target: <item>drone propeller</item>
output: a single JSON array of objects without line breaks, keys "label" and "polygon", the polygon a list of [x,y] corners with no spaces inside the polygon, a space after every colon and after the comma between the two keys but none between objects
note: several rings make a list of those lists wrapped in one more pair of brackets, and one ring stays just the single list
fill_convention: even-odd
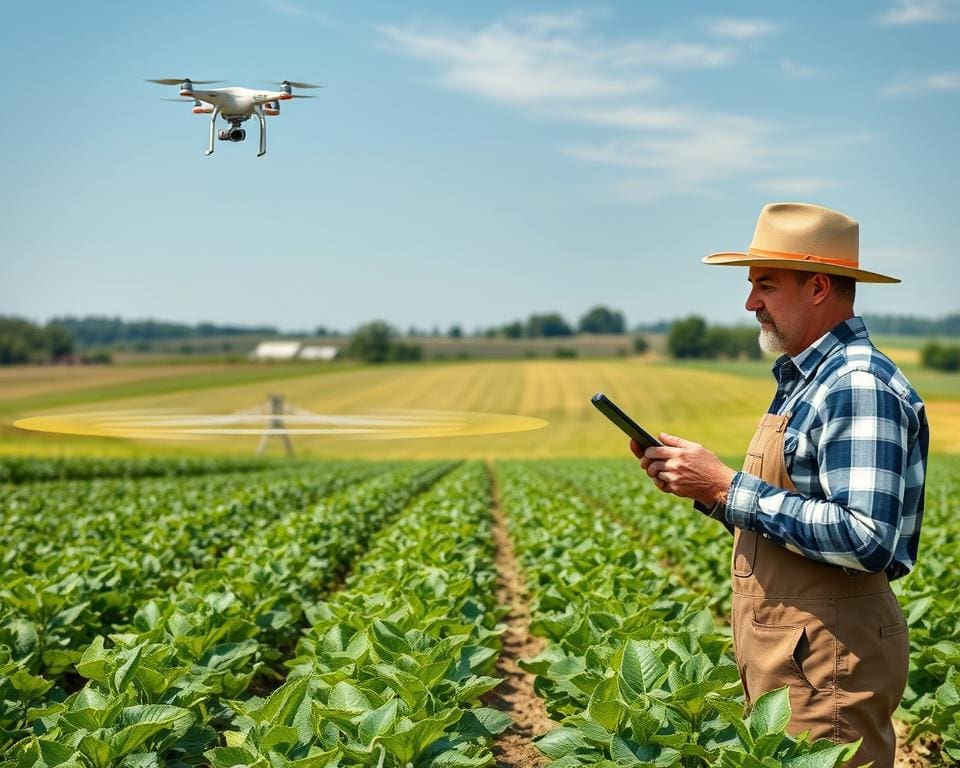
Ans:
[{"label": "drone propeller", "polygon": [[269,84],[281,86],[286,85],[291,87],[309,89],[322,88],[325,86],[315,84],[285,80],[283,81],[262,81]]},{"label": "drone propeller", "polygon": [[298,99],[309,98],[315,98],[317,97],[313,95],[291,94],[292,98]]},{"label": "drone propeller", "polygon": [[146,81],[164,85],[179,85],[188,80],[194,84],[214,84],[224,82],[221,80],[193,80],[189,78],[165,78],[161,79],[146,79]]},{"label": "drone propeller", "polygon": [[[190,103],[189,100],[183,97],[178,98],[160,98],[159,100],[170,102],[175,102],[183,104]],[[196,100],[195,100],[194,105],[202,103]]]}]

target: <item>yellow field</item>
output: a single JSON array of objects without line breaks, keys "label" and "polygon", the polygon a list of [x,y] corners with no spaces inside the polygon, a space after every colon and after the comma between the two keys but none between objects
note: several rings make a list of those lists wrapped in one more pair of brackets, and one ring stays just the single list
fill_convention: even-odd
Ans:
[{"label": "yellow field", "polygon": [[[140,442],[26,433],[8,426],[14,418],[48,413],[141,408],[170,408],[203,413],[229,413],[262,404],[269,392],[282,393],[290,403],[316,413],[354,414],[393,408],[496,412],[538,417],[550,423],[538,431],[489,436],[367,441],[347,438],[296,437],[295,446],[300,455],[383,458],[474,457],[576,457],[625,455],[627,440],[594,409],[588,400],[595,391],[605,391],[651,432],[663,430],[701,442],[723,456],[740,456],[773,391],[773,380],[752,370],[744,375],[727,367],[689,368],[633,359],[488,361],[322,369],[298,367],[204,366],[202,370],[181,365],[117,369],[76,368],[67,376],[58,368],[8,369],[0,380],[0,453],[138,453],[177,450],[253,454],[258,438],[241,437],[198,443]],[[939,399],[929,403],[934,452],[960,452],[960,399]],[[71,391],[80,399],[56,403],[27,395],[55,392],[67,400]],[[117,380],[130,386],[117,391]],[[143,395],[135,392],[137,385],[148,390]]]}]

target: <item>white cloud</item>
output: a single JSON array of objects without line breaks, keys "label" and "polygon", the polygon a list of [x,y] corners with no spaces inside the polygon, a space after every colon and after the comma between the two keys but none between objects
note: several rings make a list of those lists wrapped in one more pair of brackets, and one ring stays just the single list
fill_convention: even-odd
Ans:
[{"label": "white cloud", "polygon": [[960,71],[937,73],[915,78],[902,78],[886,86],[883,90],[884,96],[899,96],[927,92],[943,92],[960,91]]},{"label": "white cloud", "polygon": [[760,19],[745,19],[728,17],[710,20],[705,23],[706,30],[714,36],[739,40],[751,40],[769,36],[779,31],[779,26],[772,22]]},{"label": "white cloud", "polygon": [[432,62],[439,67],[442,85],[452,89],[477,94],[495,101],[520,104],[616,97],[650,91],[660,84],[662,70],[712,68],[728,65],[737,55],[733,47],[657,40],[634,40],[616,43],[587,34],[589,15],[582,13],[548,15],[518,16],[475,30],[391,26],[380,29],[395,51],[403,55]]},{"label": "white cloud", "polygon": [[[712,195],[729,184],[756,184],[763,178],[791,179],[794,189],[814,187],[808,169],[813,160],[828,156],[828,138],[801,134],[758,117],[669,102],[668,78],[673,71],[721,67],[734,61],[739,50],[736,46],[670,39],[607,37],[594,32],[590,14],[574,13],[533,16],[515,16],[475,29],[391,25],[380,30],[393,52],[434,64],[441,86],[519,108],[526,117],[583,126],[590,138],[568,142],[558,150],[569,158],[618,170],[622,176],[611,184],[614,193],[634,200],[680,194]],[[767,21],[725,19],[713,21],[713,33],[747,40],[775,32],[777,27]],[[794,76],[812,76],[812,70],[789,62],[782,67]],[[831,182],[822,179],[817,182],[822,188]]]},{"label": "white cloud", "polygon": [[821,73],[815,68],[797,63],[790,59],[784,59],[780,60],[780,71],[787,77],[793,79],[808,79],[818,77]]},{"label": "white cloud", "polygon": [[960,20],[960,0],[894,0],[893,6],[884,11],[877,19],[880,24],[890,26],[898,26],[922,23],[936,23],[951,22]]},{"label": "white cloud", "polygon": [[684,124],[678,130],[662,131],[599,142],[568,145],[562,148],[563,153],[574,158],[635,172],[644,171],[665,189],[702,190],[753,173],[766,171],[776,167],[784,160],[795,154],[797,150],[778,147],[773,138],[775,127],[761,121],[736,115],[698,113],[690,111]]}]

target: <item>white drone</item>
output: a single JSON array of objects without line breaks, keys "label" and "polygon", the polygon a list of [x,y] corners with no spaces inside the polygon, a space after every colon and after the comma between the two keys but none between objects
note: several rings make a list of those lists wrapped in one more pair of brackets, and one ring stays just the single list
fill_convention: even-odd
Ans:
[{"label": "white drone", "polygon": [[[255,114],[260,122],[260,147],[257,157],[263,156],[266,152],[266,126],[265,115],[276,116],[280,114],[280,101],[296,98],[314,98],[310,96],[291,93],[293,88],[318,88],[323,86],[285,80],[271,83],[280,87],[280,91],[263,91],[240,87],[221,88],[202,91],[194,90],[194,83],[204,85],[222,81],[192,81],[188,78],[148,79],[148,81],[164,85],[180,85],[180,97],[194,99],[193,114],[211,114],[209,147],[204,154],[213,155],[215,134],[222,141],[243,142],[247,132],[239,126]],[[218,115],[230,123],[231,127],[216,134],[215,125]],[[180,99],[166,99],[170,101],[180,101]]]}]

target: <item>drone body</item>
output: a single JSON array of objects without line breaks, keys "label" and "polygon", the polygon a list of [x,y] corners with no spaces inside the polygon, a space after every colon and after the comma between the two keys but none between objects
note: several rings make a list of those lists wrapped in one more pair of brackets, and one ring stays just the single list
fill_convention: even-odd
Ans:
[{"label": "drone body", "polygon": [[[266,153],[266,127],[265,116],[277,116],[280,112],[280,102],[296,98],[313,98],[291,92],[293,88],[317,88],[322,86],[284,80],[279,83],[280,91],[268,91],[239,87],[230,87],[206,90],[196,90],[190,78],[166,78],[148,80],[163,85],[180,85],[180,97],[194,100],[193,114],[211,114],[209,147],[204,154],[213,155],[215,137],[223,141],[242,142],[246,137],[246,132],[240,124],[256,115],[260,124],[260,144],[258,158]],[[231,128],[216,133],[215,124],[218,115],[231,124]],[[208,84],[217,81],[195,81],[199,84]]]}]

